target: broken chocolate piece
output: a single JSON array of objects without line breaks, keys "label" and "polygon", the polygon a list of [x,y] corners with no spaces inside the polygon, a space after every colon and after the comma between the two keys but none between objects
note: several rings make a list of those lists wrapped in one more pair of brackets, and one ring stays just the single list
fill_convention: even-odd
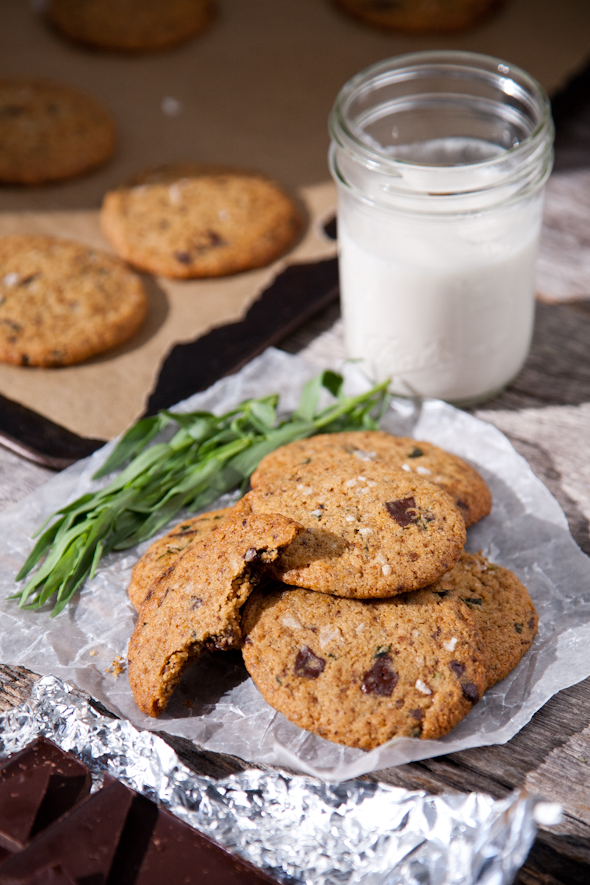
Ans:
[{"label": "broken chocolate piece", "polygon": [[133,885],[161,885],[166,882],[193,885],[222,883],[226,885],[263,885],[277,882],[262,872],[189,827],[164,810],[160,809],[151,840],[136,879]]},{"label": "broken chocolate piece", "polygon": [[45,868],[60,866],[75,881],[101,884],[106,882],[134,794],[121,784],[114,782],[91,796],[37,836],[27,848],[5,861],[0,868],[0,883],[8,885],[28,883]]},{"label": "broken chocolate piece", "polygon": [[398,679],[398,675],[393,669],[389,655],[381,655],[364,675],[362,681],[362,691],[368,694],[372,693],[382,696],[390,696],[397,685]]},{"label": "broken chocolate piece", "polygon": [[385,502],[385,506],[390,516],[402,527],[406,527],[414,522],[417,517],[415,497],[411,496],[406,498],[390,502]]},{"label": "broken chocolate piece", "polygon": [[308,646],[303,646],[296,656],[294,669],[295,675],[309,679],[315,679],[319,677],[325,668],[326,661],[320,657],[314,654]]},{"label": "broken chocolate piece", "polygon": [[51,774],[48,768],[25,769],[16,774],[10,780],[0,783],[0,845],[9,852],[14,853],[22,849],[29,841],[38,810],[47,789]]}]

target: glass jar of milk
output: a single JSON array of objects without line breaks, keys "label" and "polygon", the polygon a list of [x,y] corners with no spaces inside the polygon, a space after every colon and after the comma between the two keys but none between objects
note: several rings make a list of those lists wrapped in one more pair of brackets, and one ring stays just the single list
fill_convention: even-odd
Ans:
[{"label": "glass jar of milk", "polygon": [[347,351],[351,357],[363,360],[368,374],[377,381],[390,377],[392,392],[408,396],[438,397],[464,406],[495,395],[518,373],[526,357],[532,337],[535,296],[535,263],[540,230],[544,184],[552,168],[554,131],[547,96],[535,80],[519,68],[488,56],[443,50],[400,56],[370,67],[350,80],[339,93],[330,118],[330,168],[339,188],[338,234],[341,295]]}]

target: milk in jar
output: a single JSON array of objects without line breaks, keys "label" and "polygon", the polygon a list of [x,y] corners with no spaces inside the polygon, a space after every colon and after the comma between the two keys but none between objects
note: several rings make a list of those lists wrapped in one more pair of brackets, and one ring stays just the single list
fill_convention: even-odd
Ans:
[{"label": "milk in jar", "polygon": [[496,394],[520,371],[529,350],[534,320],[535,262],[541,222],[543,186],[551,168],[553,131],[545,95],[529,76],[495,59],[464,53],[423,53],[389,61],[368,69],[344,87],[331,117],[331,166],[339,190],[338,229],[340,283],[347,352],[351,357],[362,360],[369,376],[376,380],[391,378],[391,390],[400,395],[438,397],[464,405]]}]

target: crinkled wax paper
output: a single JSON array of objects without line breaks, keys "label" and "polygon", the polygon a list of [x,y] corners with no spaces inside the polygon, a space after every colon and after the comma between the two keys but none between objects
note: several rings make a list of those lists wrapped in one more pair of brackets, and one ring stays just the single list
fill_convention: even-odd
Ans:
[{"label": "crinkled wax paper", "polygon": [[[110,447],[68,469],[0,515],[0,534],[3,540],[0,556],[0,662],[25,665],[39,674],[53,674],[84,689],[117,714],[142,727],[182,735],[211,750],[237,755],[247,760],[283,765],[327,779],[342,780],[383,768],[480,745],[502,743],[513,737],[554,693],[590,675],[590,560],[581,552],[569,534],[566,519],[557,502],[497,428],[439,401],[425,401],[420,408],[401,400],[394,403],[383,424],[384,429],[433,442],[470,460],[488,481],[495,501],[491,515],[468,531],[468,549],[481,550],[493,560],[513,570],[528,588],[540,616],[539,632],[529,653],[508,678],[494,686],[451,733],[439,741],[400,738],[370,752],[341,747],[302,730],[265,704],[236,653],[209,655],[192,665],[164,714],[157,721],[141,714],[135,705],[125,674],[113,662],[124,658],[136,615],[125,594],[132,567],[148,545],[106,558],[94,578],[60,616],[51,620],[48,612],[22,611],[4,597],[14,591],[14,576],[32,546],[31,534],[51,512],[94,486],[90,478]],[[224,412],[244,398],[279,392],[283,410],[295,407],[302,384],[318,371],[300,359],[271,349],[237,373],[182,404],[182,410],[209,409]],[[349,381],[351,393],[365,383],[351,366]]]},{"label": "crinkled wax paper", "polygon": [[88,764],[97,787],[102,782],[105,770],[141,793],[162,803],[180,818],[282,880],[315,885],[449,885],[460,882],[466,885],[508,885],[527,855],[535,835],[534,819],[546,823],[559,823],[561,809],[520,792],[498,801],[479,793],[434,796],[359,780],[336,785],[282,772],[251,770],[216,781],[196,774],[182,764],[168,744],[149,732],[136,730],[129,722],[102,717],[76,690],[54,677],[44,677],[35,684],[30,701],[0,716],[0,756],[20,750],[41,733]]}]

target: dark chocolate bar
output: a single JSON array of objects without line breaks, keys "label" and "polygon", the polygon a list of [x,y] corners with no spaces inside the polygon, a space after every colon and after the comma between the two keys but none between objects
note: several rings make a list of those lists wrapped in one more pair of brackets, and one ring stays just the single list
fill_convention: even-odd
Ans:
[{"label": "dark chocolate bar", "polygon": [[102,789],[87,797],[90,779],[86,766],[48,741],[40,739],[0,766],[0,847],[0,885],[178,885],[217,885],[277,885],[277,880],[234,855],[142,796],[135,793],[109,775],[105,775]]},{"label": "dark chocolate bar", "polygon": [[9,852],[13,853],[25,847],[31,837],[33,828],[39,809],[47,790],[51,774],[47,768],[31,768],[16,774],[11,780],[0,783],[0,845]]}]

